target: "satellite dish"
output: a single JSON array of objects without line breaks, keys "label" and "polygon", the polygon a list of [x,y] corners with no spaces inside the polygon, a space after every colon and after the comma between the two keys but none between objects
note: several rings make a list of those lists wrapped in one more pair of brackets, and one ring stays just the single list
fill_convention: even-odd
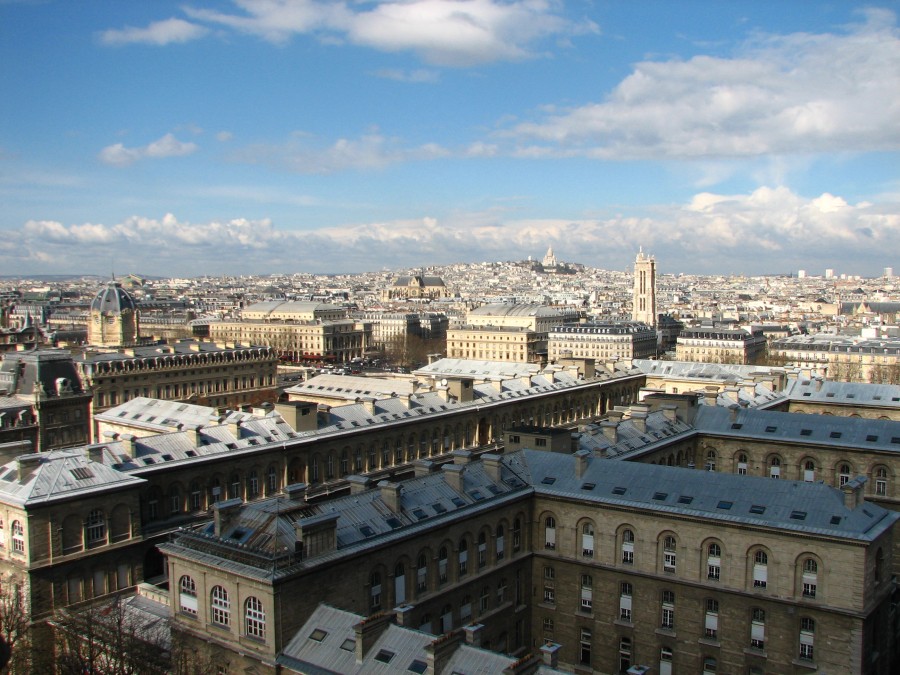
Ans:
[{"label": "satellite dish", "polygon": [[442,380],[441,378],[440,385],[443,386],[447,386],[447,380],[448,379],[444,378]]}]

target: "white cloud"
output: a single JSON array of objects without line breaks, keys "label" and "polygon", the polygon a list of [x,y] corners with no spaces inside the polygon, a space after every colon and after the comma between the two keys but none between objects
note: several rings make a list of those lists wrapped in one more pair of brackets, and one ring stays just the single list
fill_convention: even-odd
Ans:
[{"label": "white cloud", "polygon": [[387,52],[415,52],[426,62],[448,66],[465,66],[502,60],[516,60],[534,56],[534,44],[549,36],[565,36],[597,29],[591,22],[576,24],[562,17],[563,4],[554,0],[524,0],[508,2],[497,0],[394,0],[369,3],[352,3],[311,0],[235,0],[239,14],[192,7],[184,10],[193,20],[213,23],[257,36],[275,44],[285,44],[295,35],[311,34],[328,43],[345,41]]},{"label": "white cloud", "polygon": [[685,61],[643,61],[602,101],[564,110],[539,111],[534,121],[519,124],[507,132],[519,145],[520,156],[577,155],[602,159],[742,157],[775,154],[896,149],[900,146],[900,127],[895,123],[900,105],[900,37],[893,14],[884,10],[865,13],[865,23],[847,27],[846,32],[829,34],[755,35],[731,58],[700,55]]},{"label": "white cloud", "polygon": [[400,162],[435,159],[450,156],[450,151],[436,144],[431,143],[411,147],[403,146],[398,139],[386,137],[375,131],[354,139],[342,138],[325,147],[315,139],[301,133],[295,134],[282,145],[262,144],[247,146],[233,156],[236,160],[251,163],[266,163],[298,173],[313,174],[326,174],[346,170],[367,170],[380,169]]},{"label": "white cloud", "polygon": [[436,83],[439,79],[439,75],[435,70],[419,69],[412,70],[392,69],[380,69],[374,74],[379,78],[417,84],[424,83]]},{"label": "white cloud", "polygon": [[220,131],[215,135],[216,140],[223,142],[227,142],[232,141],[234,136],[232,132],[228,131]]},{"label": "white cloud", "polygon": [[201,38],[209,32],[207,28],[176,18],[164,20],[152,23],[144,28],[133,27],[129,26],[121,29],[111,29],[103,32],[100,37],[103,43],[109,45],[144,44],[162,46],[174,43],[182,43]]},{"label": "white cloud", "polygon": [[632,259],[637,241],[657,256],[662,271],[772,273],[808,267],[813,250],[817,264],[863,274],[875,274],[890,263],[900,245],[900,210],[895,202],[850,204],[840,196],[826,193],[809,199],[782,187],[762,187],[750,193],[733,195],[700,193],[683,205],[657,207],[645,212],[590,219],[535,218],[514,219],[504,210],[368,222],[301,230],[278,229],[269,219],[236,219],[198,223],[179,220],[170,213],[159,219],[135,216],[113,225],[94,223],[66,225],[56,221],[32,220],[5,239],[13,245],[0,250],[0,267],[12,271],[33,271],[41,260],[56,261],[45,269],[63,270],[60,260],[95,261],[101,249],[133,270],[152,274],[259,273],[278,271],[345,271],[492,259],[522,259],[551,245],[561,258],[601,267],[622,268]]},{"label": "white cloud", "polygon": [[123,167],[128,166],[139,160],[146,158],[157,159],[178,156],[185,156],[193,153],[199,148],[195,143],[179,141],[173,134],[169,133],[145,146],[129,148],[120,143],[113,144],[102,149],[98,156],[101,161],[112,166]]}]

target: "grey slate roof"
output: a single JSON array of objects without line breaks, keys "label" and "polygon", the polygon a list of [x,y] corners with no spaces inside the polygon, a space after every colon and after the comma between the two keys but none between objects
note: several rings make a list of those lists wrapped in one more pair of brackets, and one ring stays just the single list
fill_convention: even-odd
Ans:
[{"label": "grey slate roof", "polygon": [[839,382],[828,380],[799,378],[790,382],[785,389],[784,393],[789,399],[800,402],[817,402],[832,404],[864,405],[895,409],[900,408],[900,385]]},{"label": "grey slate roof", "polygon": [[120,425],[126,425],[162,433],[171,431],[179,425],[198,425],[209,424],[212,419],[218,420],[216,408],[154,398],[136,397],[124,403],[94,415],[94,420]]}]

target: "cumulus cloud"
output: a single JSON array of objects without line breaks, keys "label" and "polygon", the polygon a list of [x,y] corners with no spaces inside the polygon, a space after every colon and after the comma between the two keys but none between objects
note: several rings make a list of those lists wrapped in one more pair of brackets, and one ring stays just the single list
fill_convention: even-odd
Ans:
[{"label": "cumulus cloud", "polygon": [[170,19],[154,22],[143,28],[129,26],[121,29],[111,29],[103,32],[100,37],[102,43],[109,45],[144,44],[162,46],[174,43],[182,43],[201,38],[209,32],[207,28],[178,18],[170,18]]},{"label": "cumulus cloud", "polygon": [[597,29],[592,23],[574,23],[562,17],[563,4],[553,0],[526,0],[507,2],[496,0],[391,0],[372,3],[350,3],[319,0],[234,0],[239,12],[229,12],[190,7],[184,10],[193,20],[212,23],[257,36],[275,44],[286,44],[294,35],[311,34],[326,42],[344,41],[386,52],[414,52],[427,62],[447,66],[465,66],[502,60],[517,60],[535,55],[534,47],[541,39],[551,36],[563,37]]},{"label": "cumulus cloud", "polygon": [[768,154],[864,151],[900,147],[900,128],[895,122],[900,103],[900,36],[893,13],[875,10],[864,13],[865,21],[832,34],[755,35],[733,57],[696,56],[688,60],[642,61],[604,100],[572,108],[540,110],[533,121],[519,123],[506,134],[517,142],[520,156],[583,156],[603,159],[748,157]]},{"label": "cumulus cloud", "polygon": [[195,143],[179,141],[173,134],[169,133],[145,146],[128,148],[121,143],[113,144],[102,149],[98,156],[101,161],[107,164],[118,167],[124,167],[146,158],[156,159],[179,156],[185,156],[193,153],[199,148]]},{"label": "cumulus cloud", "polygon": [[[297,230],[277,228],[269,219],[236,219],[198,223],[180,220],[170,213],[159,219],[135,216],[116,224],[87,223],[66,225],[57,221],[31,220],[7,240],[13,248],[0,249],[0,265],[9,270],[21,269],[24,264],[38,265],[42,260],[53,261],[58,272],[60,260],[96,260],[98,249],[147,274],[263,273],[274,271],[364,271],[387,264],[394,267],[496,259],[522,259],[551,245],[560,257],[600,267],[622,268],[632,259],[637,241],[658,256],[662,270],[696,273],[771,273],[809,267],[810,242],[814,242],[817,264],[863,274],[877,274],[900,248],[900,210],[895,203],[849,203],[839,195],[825,193],[810,199],[783,187],[763,187],[746,194],[698,193],[687,203],[605,218],[579,219],[548,218],[516,219],[505,210],[400,219]],[[148,252],[152,252],[152,269],[148,269]]]},{"label": "cumulus cloud", "polygon": [[387,137],[375,131],[356,138],[341,138],[328,145],[324,145],[317,139],[301,133],[295,134],[283,144],[260,144],[248,146],[233,155],[233,159],[244,162],[267,164],[299,173],[310,174],[327,174],[345,170],[368,170],[379,169],[401,162],[428,160],[448,156],[452,153],[441,146],[431,143],[410,147],[403,145],[399,139]]}]

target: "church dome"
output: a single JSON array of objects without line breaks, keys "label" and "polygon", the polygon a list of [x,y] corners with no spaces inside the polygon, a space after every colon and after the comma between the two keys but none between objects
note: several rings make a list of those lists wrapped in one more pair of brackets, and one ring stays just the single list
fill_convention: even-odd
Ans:
[{"label": "church dome", "polygon": [[91,312],[97,311],[103,314],[120,314],[125,311],[135,311],[136,307],[136,303],[132,295],[125,290],[119,282],[112,281],[99,291],[91,303]]}]

